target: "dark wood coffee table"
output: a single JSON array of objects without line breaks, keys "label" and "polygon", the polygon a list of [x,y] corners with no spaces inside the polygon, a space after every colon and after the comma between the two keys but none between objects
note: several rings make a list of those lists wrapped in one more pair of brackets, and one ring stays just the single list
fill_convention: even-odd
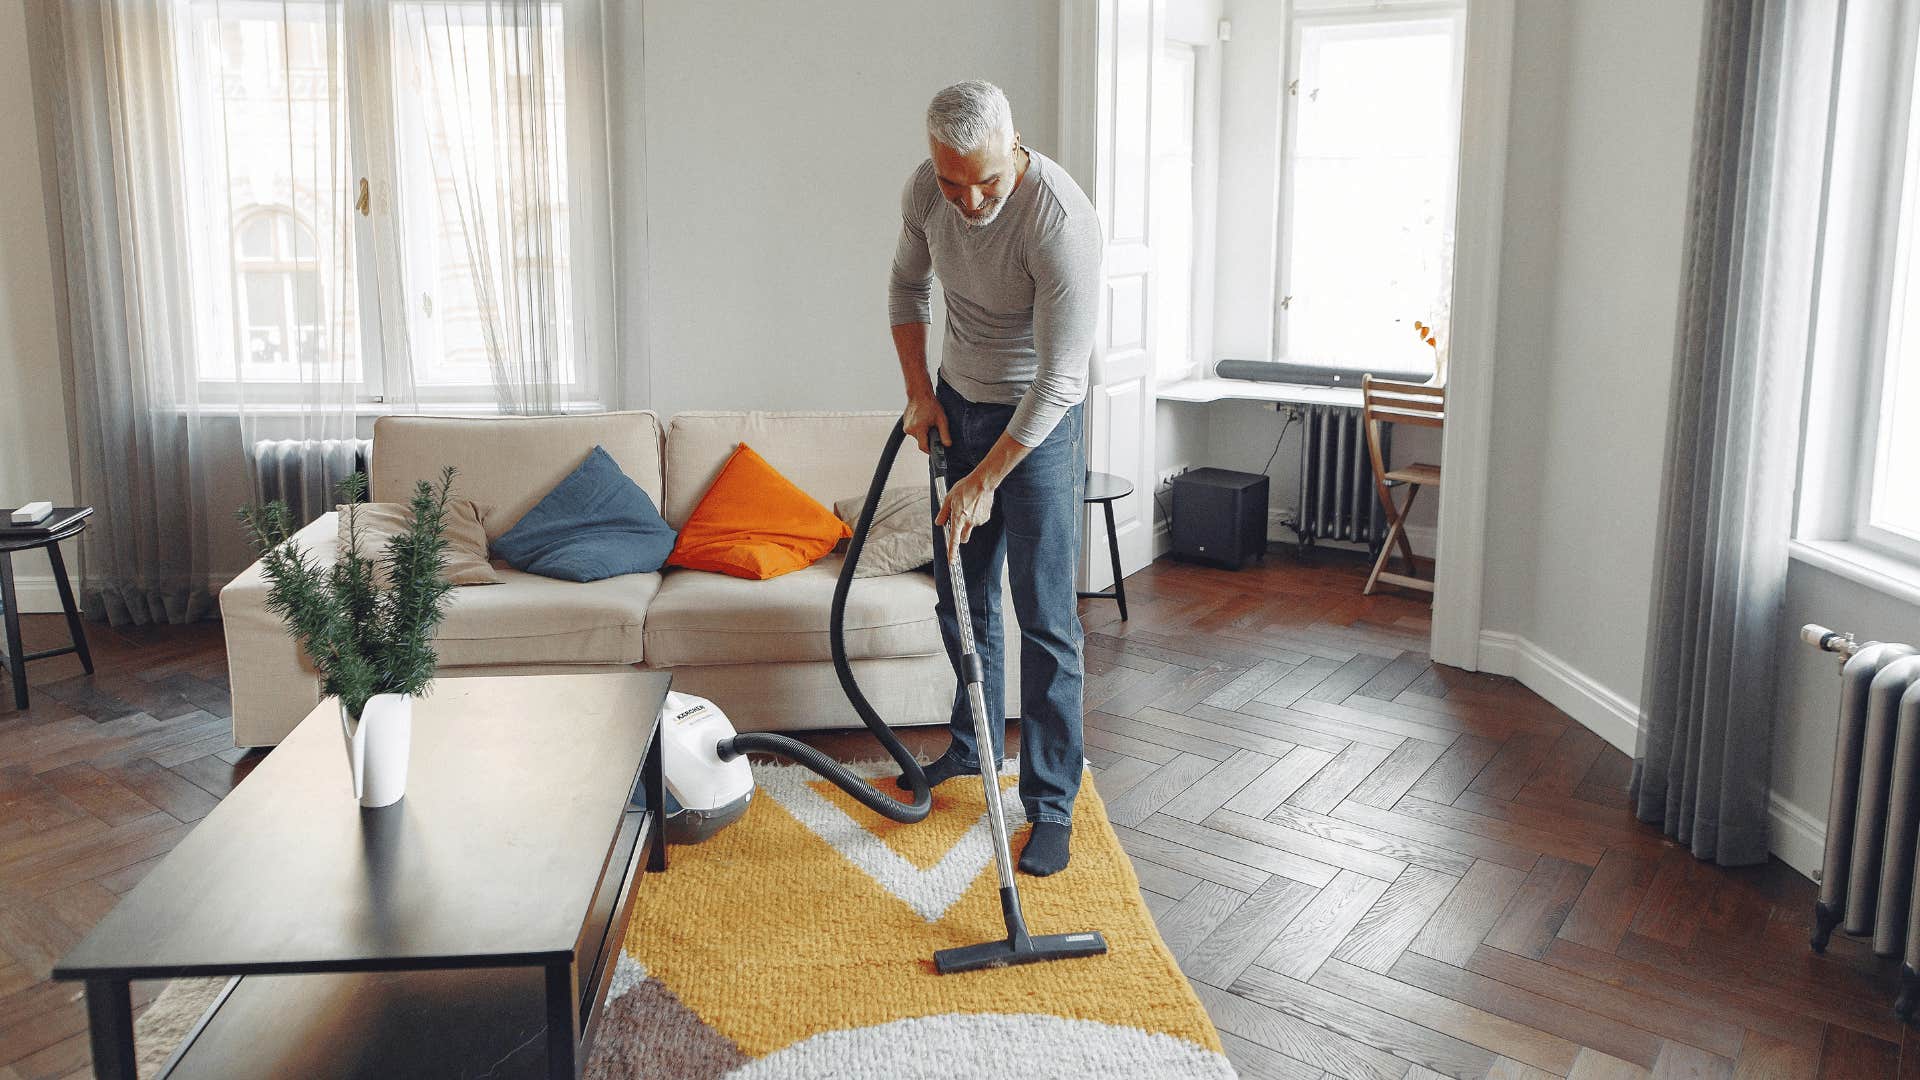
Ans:
[{"label": "dark wood coffee table", "polygon": [[325,700],[56,967],[53,978],[86,981],[95,1076],[136,1076],[128,980],[234,975],[162,1075],[240,1077],[577,1076],[591,1044],[595,1022],[624,937],[643,849],[651,871],[665,869],[658,717],[669,676],[637,673],[441,679],[415,707],[408,793],[393,807],[362,811],[353,799],[336,706]]}]

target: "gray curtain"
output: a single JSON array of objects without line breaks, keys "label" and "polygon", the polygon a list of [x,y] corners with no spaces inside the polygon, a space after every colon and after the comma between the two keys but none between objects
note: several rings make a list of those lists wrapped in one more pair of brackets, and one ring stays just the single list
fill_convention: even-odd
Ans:
[{"label": "gray curtain", "polygon": [[1803,382],[1810,341],[1815,259],[1841,0],[1709,0],[1703,44],[1657,554],[1632,792],[1636,814],[1690,847],[1696,856],[1729,866],[1764,862],[1768,853],[1769,755],[1775,692],[1773,670],[1786,577]]}]

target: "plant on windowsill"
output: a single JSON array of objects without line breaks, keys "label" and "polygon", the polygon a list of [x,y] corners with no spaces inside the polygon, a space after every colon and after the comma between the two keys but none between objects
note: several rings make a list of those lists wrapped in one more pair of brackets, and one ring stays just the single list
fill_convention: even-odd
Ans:
[{"label": "plant on windowsill", "polygon": [[1413,327],[1422,342],[1434,350],[1436,370],[1434,376],[1430,381],[1432,385],[1444,386],[1446,382],[1447,368],[1447,355],[1439,343],[1437,328],[1416,320]]},{"label": "plant on windowsill", "polygon": [[376,572],[379,559],[363,552],[357,508],[367,489],[366,475],[357,473],[341,482],[337,493],[347,515],[347,541],[331,566],[319,566],[293,539],[295,524],[284,501],[246,506],[236,513],[261,557],[263,573],[270,586],[266,607],[280,615],[320,674],[324,692],[338,701],[356,797],[363,807],[387,806],[404,796],[413,699],[424,694],[438,667],[431,636],[444,617],[451,585],[446,578],[446,506],[456,470],[448,466],[437,486],[420,480],[411,498],[409,527],[389,540],[384,551],[389,586],[382,590]]}]

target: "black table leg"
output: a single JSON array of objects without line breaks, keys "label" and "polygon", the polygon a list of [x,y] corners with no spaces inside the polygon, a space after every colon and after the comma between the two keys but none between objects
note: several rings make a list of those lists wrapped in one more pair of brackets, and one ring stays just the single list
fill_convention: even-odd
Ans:
[{"label": "black table leg", "polygon": [[89,979],[85,985],[94,1076],[100,1080],[137,1080],[129,984],[125,979]]},{"label": "black table leg", "polygon": [[550,1080],[575,1080],[580,1074],[580,1062],[576,1059],[580,1032],[578,1020],[578,990],[574,964],[568,961],[547,965],[546,970],[546,1002],[548,1059]]},{"label": "black table leg", "polygon": [[664,715],[656,725],[643,766],[649,813],[651,820],[647,866],[648,872],[664,872],[667,868],[667,842],[665,836],[666,815],[663,764],[663,737],[661,726],[665,721]]},{"label": "black table leg", "polygon": [[84,631],[58,542],[47,544],[49,559],[65,614],[72,644],[87,674],[95,673]]},{"label": "black table leg", "polygon": [[1102,502],[1106,523],[1113,580],[1114,597],[1117,601],[1120,617],[1124,622],[1128,619],[1127,602],[1125,598],[1120,556],[1112,500],[1106,500]]},{"label": "black table leg", "polygon": [[9,673],[13,686],[15,705],[18,710],[24,711],[29,707],[25,653],[22,641],[11,552],[0,550],[0,609],[4,609],[4,624],[6,651]]}]

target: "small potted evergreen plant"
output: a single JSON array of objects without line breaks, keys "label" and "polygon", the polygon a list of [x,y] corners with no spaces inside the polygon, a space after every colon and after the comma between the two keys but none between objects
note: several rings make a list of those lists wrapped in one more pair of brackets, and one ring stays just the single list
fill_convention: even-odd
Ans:
[{"label": "small potted evergreen plant", "polygon": [[269,587],[268,608],[280,614],[322,677],[323,692],[337,700],[357,798],[363,807],[389,806],[404,795],[409,753],[412,701],[427,690],[438,664],[430,639],[444,617],[451,585],[445,578],[447,500],[456,470],[448,466],[437,486],[420,480],[411,496],[409,528],[389,539],[384,552],[388,585],[383,589],[376,571],[380,557],[363,552],[356,508],[368,488],[365,475],[357,473],[341,483],[337,494],[346,507],[348,538],[331,566],[320,566],[291,539],[296,527],[284,501],[244,507],[237,513],[260,555]]}]

